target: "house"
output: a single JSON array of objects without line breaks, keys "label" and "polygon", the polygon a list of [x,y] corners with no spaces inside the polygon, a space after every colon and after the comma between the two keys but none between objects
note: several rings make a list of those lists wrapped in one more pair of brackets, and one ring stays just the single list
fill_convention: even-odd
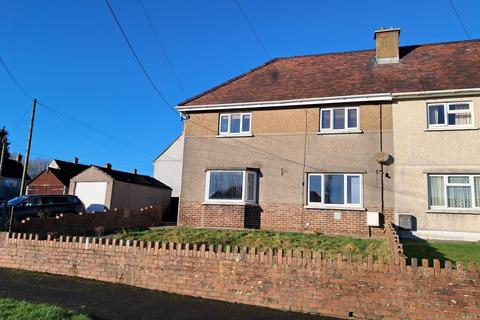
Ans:
[{"label": "house", "polygon": [[394,220],[410,236],[430,238],[480,239],[480,102],[480,40],[405,46],[399,46],[400,28],[379,29],[374,33],[375,49],[358,51],[300,56],[275,59],[179,104],[177,108],[185,118],[183,167],[179,216],[179,225],[211,227],[256,228],[275,230],[313,231],[329,234],[378,235],[385,219]]},{"label": "house", "polygon": [[[0,170],[0,201],[9,200],[15,197],[19,196],[20,192],[21,182],[23,171],[22,156],[19,154],[15,160],[11,159],[5,160],[2,170]],[[30,181],[30,177],[27,174],[26,181]]]},{"label": "house", "polygon": [[161,182],[151,177],[138,174],[136,170],[131,173],[116,170],[112,169],[111,164],[107,163],[103,167],[95,166],[91,166],[74,177],[70,180],[69,193],[78,196],[85,205],[87,211],[102,211],[106,209],[139,209],[148,206],[161,206],[164,208],[168,207],[172,189]]},{"label": "house", "polygon": [[27,187],[26,194],[68,194],[69,187],[71,178],[72,178],[88,168],[88,165],[80,164],[78,158],[74,157],[73,162],[69,162],[60,160],[53,160],[44,171],[43,171],[32,180]]},{"label": "house", "polygon": [[170,204],[166,214],[166,218],[172,221],[176,221],[178,212],[178,203],[181,189],[182,171],[183,156],[184,136],[182,133],[154,160],[154,171],[153,175],[155,179],[161,181],[172,188],[172,196]]}]

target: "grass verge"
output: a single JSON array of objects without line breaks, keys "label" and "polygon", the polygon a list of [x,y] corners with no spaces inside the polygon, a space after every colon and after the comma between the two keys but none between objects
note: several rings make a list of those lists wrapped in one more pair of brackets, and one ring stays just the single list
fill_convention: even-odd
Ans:
[{"label": "grass verge", "polygon": [[11,299],[0,299],[0,320],[91,320],[91,318],[86,315],[77,313],[73,311],[61,308],[61,307],[45,304],[37,304]]},{"label": "grass verge", "polygon": [[382,258],[388,258],[388,247],[386,242],[382,239],[360,239],[349,237],[289,232],[279,232],[251,230],[199,229],[195,228],[178,227],[174,228],[165,228],[143,231],[123,231],[114,236],[124,239],[150,241],[171,242],[197,244],[230,246],[247,247],[258,247],[260,250],[270,248],[320,250],[327,256],[333,258],[339,253],[347,255],[366,257],[372,255],[374,259]]},{"label": "grass verge", "polygon": [[480,271],[480,242],[455,242],[433,241],[424,241],[402,240],[405,255],[408,257],[422,259],[422,258],[429,259],[449,260],[453,262],[461,261],[465,263],[471,262],[475,262]]}]

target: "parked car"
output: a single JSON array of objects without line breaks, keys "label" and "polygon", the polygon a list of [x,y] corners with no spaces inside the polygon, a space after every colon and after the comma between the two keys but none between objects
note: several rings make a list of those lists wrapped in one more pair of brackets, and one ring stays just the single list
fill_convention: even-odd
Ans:
[{"label": "parked car", "polygon": [[60,213],[73,214],[77,214],[84,211],[85,207],[81,200],[77,197],[72,195],[23,195],[9,200],[6,204],[0,205],[0,211],[7,212],[9,216],[13,207],[13,221],[20,221],[29,217],[53,217]]}]

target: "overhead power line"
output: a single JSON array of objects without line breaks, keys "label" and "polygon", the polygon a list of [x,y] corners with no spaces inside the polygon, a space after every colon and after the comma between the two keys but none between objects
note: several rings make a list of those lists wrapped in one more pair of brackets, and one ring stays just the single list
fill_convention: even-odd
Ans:
[{"label": "overhead power line", "polygon": [[12,81],[17,87],[29,100],[33,100],[33,97],[30,95],[28,93],[24,88],[19,82],[10,70],[0,55],[0,62],[11,79]]},{"label": "overhead power line", "polygon": [[142,71],[146,77],[148,81],[154,90],[167,107],[176,114],[178,114],[177,110],[171,106],[159,89],[155,84],[140,59],[133,47],[127,36],[114,11],[108,0],[105,0],[108,7],[109,11],[114,19],[118,28],[120,31],[137,63]]},{"label": "overhead power line", "polygon": [[185,89],[181,82],[179,77],[169,57],[157,31],[156,30],[150,18],[144,5],[142,0],[139,0],[140,5],[145,16],[151,29],[155,36],[157,42],[161,50],[165,57],[171,71],[174,76],[179,87],[182,92],[183,95],[186,99],[187,95]]},{"label": "overhead power line", "polygon": [[249,26],[251,30],[259,44],[262,48],[266,55],[268,59],[272,60],[271,56],[263,43],[260,38],[258,34],[250,21],[247,16],[245,12],[240,4],[238,0],[234,0],[242,15]]},{"label": "overhead power line", "polygon": [[449,0],[449,3],[457,18],[467,37],[467,39],[471,39],[470,35],[462,19],[453,2],[453,0]]}]

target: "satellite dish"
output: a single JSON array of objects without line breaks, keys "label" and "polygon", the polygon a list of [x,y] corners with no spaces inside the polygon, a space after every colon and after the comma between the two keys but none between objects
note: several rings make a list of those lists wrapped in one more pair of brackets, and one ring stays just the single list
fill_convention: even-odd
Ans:
[{"label": "satellite dish", "polygon": [[390,159],[390,155],[388,153],[382,152],[378,152],[376,155],[376,159],[378,163],[383,164],[387,163],[389,160]]}]

